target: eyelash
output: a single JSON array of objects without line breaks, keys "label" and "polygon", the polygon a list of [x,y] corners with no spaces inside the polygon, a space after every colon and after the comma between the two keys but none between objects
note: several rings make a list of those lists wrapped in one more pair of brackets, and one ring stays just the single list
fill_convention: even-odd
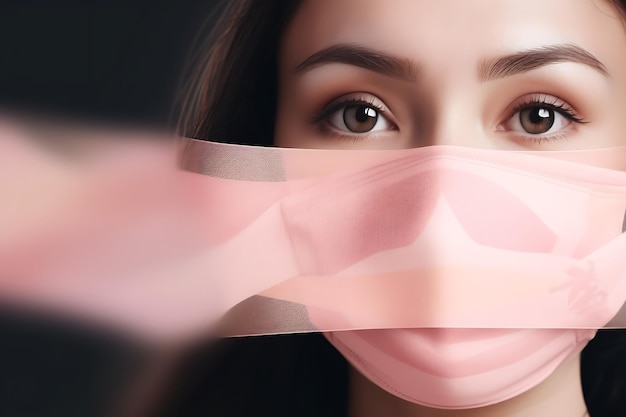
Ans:
[{"label": "eyelash", "polygon": [[556,97],[541,94],[532,96],[525,101],[518,104],[516,106],[511,112],[511,116],[517,112],[529,107],[538,106],[542,106],[547,107],[560,113],[572,121],[579,123],[587,123],[579,117],[574,109],[562,100]]}]

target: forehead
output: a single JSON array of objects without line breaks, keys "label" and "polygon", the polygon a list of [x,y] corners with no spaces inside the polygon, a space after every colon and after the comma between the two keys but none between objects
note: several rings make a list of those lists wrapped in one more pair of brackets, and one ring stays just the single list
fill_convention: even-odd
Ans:
[{"label": "forehead", "polygon": [[574,44],[585,49],[602,61],[609,70],[626,68],[626,32],[618,13],[608,0],[485,0],[385,0],[305,0],[287,29],[281,47],[281,67],[284,71],[295,67],[313,53],[336,43],[349,43],[360,44],[417,61],[433,72],[448,71],[452,68],[466,69],[464,65],[475,65],[477,60],[525,49],[536,48],[553,44]]}]

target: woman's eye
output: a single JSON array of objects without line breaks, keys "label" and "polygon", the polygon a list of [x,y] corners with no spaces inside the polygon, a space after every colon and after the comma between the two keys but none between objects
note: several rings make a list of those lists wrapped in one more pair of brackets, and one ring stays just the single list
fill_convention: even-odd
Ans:
[{"label": "woman's eye", "polygon": [[376,109],[365,105],[352,105],[346,107],[342,110],[334,114],[332,120],[334,126],[340,128],[344,126],[352,132],[359,133],[369,132],[379,124],[379,119],[383,120]]},{"label": "woman's eye", "polygon": [[563,128],[568,122],[565,118],[554,110],[549,108],[536,106],[538,107],[534,107],[526,108],[520,111],[518,116],[519,124],[525,132],[532,134],[544,134],[549,132],[554,127],[556,121],[556,128],[559,129]]},{"label": "woman's eye", "polygon": [[541,96],[528,103],[519,105],[510,118],[502,124],[503,130],[510,132],[514,132],[528,137],[545,138],[549,138],[556,135],[562,135],[568,131],[572,124],[577,123],[584,123],[567,104],[555,98],[551,97]]},{"label": "woman's eye", "polygon": [[331,126],[339,131],[358,134],[369,133],[377,131],[388,130],[394,129],[394,125],[383,115],[383,111],[371,104],[365,103],[353,103],[342,105],[331,112],[327,118],[328,122]]}]

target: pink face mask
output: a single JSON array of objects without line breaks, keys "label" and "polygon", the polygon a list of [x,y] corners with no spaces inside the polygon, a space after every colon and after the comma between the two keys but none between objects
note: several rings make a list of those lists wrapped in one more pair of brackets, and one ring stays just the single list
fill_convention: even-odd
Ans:
[{"label": "pink face mask", "polygon": [[223,322],[225,334],[253,334],[324,330],[330,342],[363,374],[386,390],[409,401],[440,408],[475,408],[506,400],[539,384],[562,362],[581,351],[587,342],[616,315],[626,300],[626,236],[621,234],[626,206],[626,173],[620,171],[626,158],[626,148],[592,151],[525,153],[438,146],[399,151],[324,151],[243,147],[191,141],[187,153],[197,160],[187,162],[188,169],[211,175],[203,180],[216,205],[208,216],[223,222],[214,229],[215,245],[210,256],[215,273],[219,275],[223,298],[233,305],[251,294],[258,294],[235,307]]}]

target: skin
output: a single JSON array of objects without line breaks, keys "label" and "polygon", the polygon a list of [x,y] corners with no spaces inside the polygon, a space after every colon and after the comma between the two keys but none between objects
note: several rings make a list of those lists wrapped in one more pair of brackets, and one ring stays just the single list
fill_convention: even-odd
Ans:
[{"label": "skin", "polygon": [[[453,145],[506,150],[567,150],[600,148],[626,145],[626,32],[623,19],[607,0],[498,0],[457,1],[453,0],[397,0],[386,2],[371,0],[306,0],[288,27],[281,44],[279,68],[279,97],[276,122],[276,144],[285,147],[348,149],[397,149],[433,145]],[[471,410],[443,410],[431,409],[407,402],[387,393],[356,372],[351,374],[350,416],[492,416],[539,417],[556,415],[579,417],[585,413],[579,374],[579,361],[577,357],[560,366],[546,381],[524,394],[493,406]],[[408,69],[381,72],[360,63],[328,59],[316,60],[320,52],[337,45],[363,48],[392,56]],[[523,71],[497,72],[495,63],[517,54],[524,61],[530,52],[544,52],[554,47],[537,66],[526,66]],[[554,63],[550,58],[558,55],[563,58]]]},{"label": "skin", "polygon": [[[626,105],[626,35],[622,21],[612,6],[599,0],[507,1],[480,0],[469,2],[396,0],[392,3],[355,0],[337,2],[321,0],[305,2],[286,32],[281,49],[279,102],[276,123],[276,143],[284,147],[394,149],[429,145],[448,144],[499,149],[583,149],[621,145],[626,142],[624,135],[626,123],[622,115]],[[569,62],[553,64],[512,76],[482,82],[479,77],[481,63],[522,51],[563,44],[575,44],[592,55],[606,67],[606,75],[587,65]],[[297,71],[298,66],[318,51],[336,44],[356,44],[395,56],[412,63],[417,67],[414,80],[400,80],[352,65],[337,63],[322,64],[306,70]],[[531,135],[516,125],[515,109],[535,100],[568,109],[587,124],[575,123],[560,115],[553,128],[545,134]],[[314,122],[315,115],[336,103],[348,99],[370,102],[379,113],[379,123],[371,132],[352,133],[341,121],[342,109],[327,121]]]}]

